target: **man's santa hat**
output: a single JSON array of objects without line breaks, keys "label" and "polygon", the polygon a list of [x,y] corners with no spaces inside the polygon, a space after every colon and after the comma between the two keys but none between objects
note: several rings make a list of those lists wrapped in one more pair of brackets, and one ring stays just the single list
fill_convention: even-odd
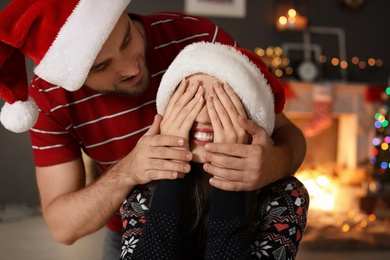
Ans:
[{"label": "man's santa hat", "polygon": [[26,131],[34,125],[38,116],[38,109],[34,101],[28,97],[28,85],[25,61],[25,57],[32,59],[36,66],[33,73],[48,82],[60,86],[69,91],[76,91],[83,85],[98,54],[120,17],[123,13],[131,0],[14,0],[0,12],[0,97],[6,101],[0,115],[1,122],[7,129],[18,133]]},{"label": "man's santa hat", "polygon": [[269,72],[265,63],[255,54],[245,49],[237,47],[233,47],[216,43],[199,42],[189,45],[180,52],[163,76],[157,95],[156,102],[158,113],[163,115],[171,97],[174,93],[177,87],[183,79],[193,74],[202,73],[215,77],[221,81],[230,85],[240,99],[244,107],[249,118],[259,125],[263,127],[270,136],[274,128],[275,116],[283,110],[285,101],[284,89],[280,81]]}]

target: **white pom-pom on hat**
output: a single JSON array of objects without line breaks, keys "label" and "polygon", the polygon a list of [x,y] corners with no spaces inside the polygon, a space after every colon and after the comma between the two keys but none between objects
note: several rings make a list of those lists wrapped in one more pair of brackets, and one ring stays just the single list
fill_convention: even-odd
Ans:
[{"label": "white pom-pom on hat", "polygon": [[34,126],[37,120],[39,112],[38,108],[33,99],[30,97],[25,101],[18,101],[12,104],[5,103],[0,113],[0,120],[4,127],[9,130],[16,133],[21,133],[27,131]]}]

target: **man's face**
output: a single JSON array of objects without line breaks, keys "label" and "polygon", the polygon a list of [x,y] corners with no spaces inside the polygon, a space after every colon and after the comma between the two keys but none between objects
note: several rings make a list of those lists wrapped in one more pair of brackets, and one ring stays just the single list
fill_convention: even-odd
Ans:
[{"label": "man's face", "polygon": [[139,29],[137,28],[135,23],[124,13],[119,20],[97,57],[84,84],[87,87],[99,92],[106,93],[112,93],[133,96],[138,96],[145,92],[149,84],[149,73],[146,62],[146,45],[145,40]]}]

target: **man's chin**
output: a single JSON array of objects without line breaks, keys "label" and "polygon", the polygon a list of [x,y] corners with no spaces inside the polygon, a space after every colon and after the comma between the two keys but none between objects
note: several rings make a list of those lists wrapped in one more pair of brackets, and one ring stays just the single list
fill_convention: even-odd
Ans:
[{"label": "man's chin", "polygon": [[110,94],[114,94],[123,96],[136,97],[140,96],[144,94],[148,88],[147,86],[134,86],[127,90],[125,89],[119,89],[108,92]]},{"label": "man's chin", "polygon": [[148,85],[144,85],[138,84],[127,88],[123,86],[118,86],[116,87],[112,90],[103,89],[99,89],[93,88],[87,85],[83,85],[87,88],[100,93],[104,94],[108,94],[124,96],[133,97],[137,97],[142,95],[147,91],[148,87]]}]

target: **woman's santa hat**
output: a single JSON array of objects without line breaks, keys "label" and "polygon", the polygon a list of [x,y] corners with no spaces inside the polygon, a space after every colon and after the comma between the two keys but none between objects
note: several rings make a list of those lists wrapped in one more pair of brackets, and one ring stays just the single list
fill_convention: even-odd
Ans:
[{"label": "woman's santa hat", "polygon": [[18,133],[26,131],[34,125],[38,116],[38,109],[34,101],[28,97],[28,85],[25,61],[25,57],[32,59],[36,66],[33,73],[48,82],[60,86],[69,91],[76,91],[83,85],[94,62],[103,45],[131,0],[14,0],[0,12],[0,97],[6,101],[0,115],[1,122],[7,129]]},{"label": "woman's santa hat", "polygon": [[268,70],[264,62],[255,54],[245,49],[237,47],[233,47],[216,43],[199,42],[189,45],[180,52],[163,76],[157,95],[156,102],[158,113],[163,115],[171,97],[182,80],[191,75],[199,73],[203,73],[215,77],[221,81],[229,84],[234,90],[240,99],[244,107],[249,118],[259,125],[263,127],[270,136],[274,128],[275,116],[283,110],[285,101],[284,89],[280,81],[273,76]]}]

